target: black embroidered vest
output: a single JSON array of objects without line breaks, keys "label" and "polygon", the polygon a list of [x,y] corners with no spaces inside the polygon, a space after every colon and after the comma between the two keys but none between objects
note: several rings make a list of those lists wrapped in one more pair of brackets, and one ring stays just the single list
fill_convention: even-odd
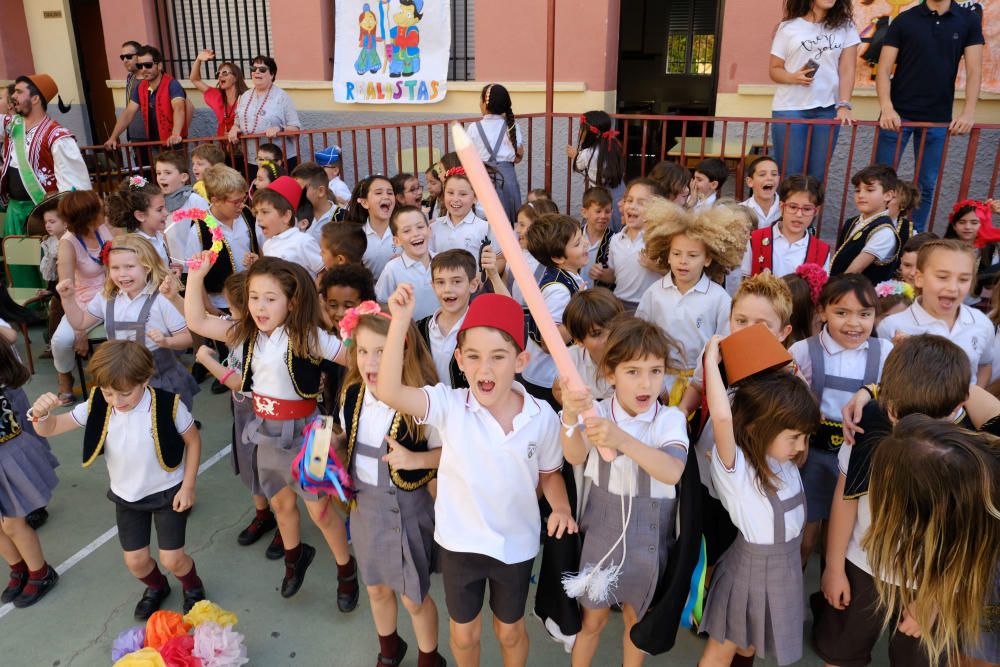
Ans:
[{"label": "black embroidered vest", "polygon": [[[150,406],[153,444],[160,464],[164,470],[173,471],[181,464],[186,446],[182,437],[178,432],[174,421],[180,397],[173,393],[158,389],[150,388],[151,402]],[[98,388],[93,388],[88,401],[89,410],[84,434],[83,467],[89,467],[102,452],[107,436],[111,413],[111,408]]]},{"label": "black embroidered vest", "polygon": [[[459,367],[453,354],[449,362],[449,377],[452,388],[468,388],[469,386],[466,376]],[[429,348],[431,344],[430,337],[429,324],[434,315],[432,315],[417,321],[417,327]],[[447,378],[438,378],[443,382]]]},{"label": "black embroidered vest", "polygon": [[[301,357],[293,354],[290,342],[286,355],[286,364],[296,392],[302,399],[315,399],[320,392],[321,368],[321,359],[309,357]],[[252,357],[257,333],[243,342],[243,379],[241,391],[246,392],[252,391]]]},{"label": "black embroidered vest", "polygon": [[884,262],[877,259],[868,266],[862,273],[874,284],[893,278],[898,267],[901,247],[899,233],[894,222],[890,217],[883,215],[872,220],[861,229],[848,236],[858,219],[857,217],[847,220],[838,235],[837,250],[831,262],[831,277],[845,273],[854,259],[860,255],[868,240],[875,232],[883,228],[889,228],[896,238],[896,249],[893,255]]},{"label": "black embroidered vest", "polygon": [[[361,383],[359,383],[348,386],[344,391],[342,403],[343,411],[347,423],[343,425],[347,438],[347,458],[346,465],[349,467],[352,460],[364,396]],[[436,476],[436,469],[396,470],[389,466],[389,474],[394,484],[400,489],[411,491],[421,488]],[[415,434],[411,432],[402,416],[397,412],[394,417],[387,435],[409,450],[416,452],[427,452],[428,448],[426,439],[417,440]]]},{"label": "black embroidered vest", "polygon": [[[595,259],[595,263],[601,264],[606,269],[608,264],[610,245],[610,240],[614,235],[609,225],[605,232],[600,242],[599,242]],[[615,283],[610,283],[594,280],[594,287],[604,287],[613,291],[615,287]]]},{"label": "black embroidered vest", "polygon": [[[206,291],[211,294],[222,293],[225,280],[231,275],[243,270],[243,266],[237,266],[229,242],[223,239],[223,248],[219,253],[216,261],[206,275],[204,281]],[[202,250],[209,250],[213,244],[212,233],[204,220],[197,220],[193,222],[196,227]],[[255,220],[248,208],[244,207],[242,214],[249,231],[251,251],[259,255],[260,251],[255,231]]]},{"label": "black embroidered vest", "polygon": [[[549,285],[556,283],[563,285],[569,290],[571,296],[580,290],[580,285],[576,278],[569,272],[555,267],[547,267],[539,280],[539,288],[543,290]],[[543,344],[540,331],[533,319],[529,310],[525,308],[525,318],[528,336],[539,345]]]},{"label": "black embroidered vest", "polygon": [[23,432],[13,403],[8,397],[5,392],[5,387],[0,386],[0,444],[7,442],[15,438]]}]

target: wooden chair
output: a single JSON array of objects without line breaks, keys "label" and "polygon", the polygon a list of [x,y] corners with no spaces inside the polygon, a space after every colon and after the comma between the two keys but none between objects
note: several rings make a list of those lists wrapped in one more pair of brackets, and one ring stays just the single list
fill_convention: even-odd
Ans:
[{"label": "wooden chair", "polygon": [[[41,304],[47,307],[52,295],[38,295],[39,289],[45,285],[40,269],[42,237],[11,235],[3,238],[2,245],[5,271],[9,294],[14,301],[23,306],[29,306],[33,304]],[[24,339],[28,366],[31,373],[35,373],[29,333],[27,325],[22,323],[20,327]],[[19,267],[19,270],[12,272],[11,267]]]}]

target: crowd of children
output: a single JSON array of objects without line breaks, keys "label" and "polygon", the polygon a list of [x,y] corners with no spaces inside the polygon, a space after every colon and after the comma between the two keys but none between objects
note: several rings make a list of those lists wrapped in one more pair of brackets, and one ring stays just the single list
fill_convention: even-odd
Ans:
[{"label": "crowd of children", "polygon": [[[524,149],[506,89],[493,83],[482,94],[483,119],[469,129],[491,171],[536,285],[515,283],[465,170],[450,154],[420,174],[371,175],[348,187],[339,147],[329,146],[287,174],[277,145],[261,144],[251,184],[211,145],[187,155],[167,150],[155,157],[155,181],[133,176],[107,199],[105,228],[92,211],[50,200],[35,211],[47,234],[43,272],[54,297],[51,346],[62,370],[76,337],[103,323],[108,336],[88,362],[96,388],[69,412],[72,385],[28,401],[13,330],[0,320],[0,553],[12,568],[2,601],[28,607],[58,582],[25,516],[49,503],[57,481],[46,437],[83,427],[83,465],[105,454],[125,565],[145,587],[134,614],[147,619],[170,595],[170,585],[149,551],[155,522],[160,563],[182,583],[185,611],[207,594],[184,542],[201,447],[194,396],[210,374],[214,393],[232,392],[234,468],[251,496],[253,519],[235,538],[246,546],[273,532],[266,556],[285,562],[279,593],[295,596],[318,552],[301,540],[299,498],[336,561],[337,608],[347,614],[368,594],[378,640],[378,665],[400,665],[409,648],[397,631],[397,599],[411,617],[420,667],[445,665],[430,577],[442,573],[450,648],[459,665],[478,665],[485,586],[504,663],[524,666],[529,650],[524,620],[535,557],[543,557],[534,609],[579,665],[590,665],[613,607],[624,613],[623,664],[633,666],[672,647],[678,624],[693,625],[708,638],[701,666],[751,664],[754,654],[789,665],[803,656],[804,567],[821,549],[822,589],[811,597],[813,646],[830,666],[865,665],[883,628],[890,630],[890,661],[896,665],[934,664],[941,655],[998,662],[996,558],[1000,549],[996,517],[999,446],[991,435],[1000,405],[986,390],[998,377],[1000,290],[992,290],[997,202],[958,202],[944,238],[912,233],[908,218],[920,195],[885,165],[865,166],[852,179],[858,216],[844,221],[834,246],[814,233],[825,192],[815,176],[779,174],[776,159],[759,155],[746,169],[751,196],[740,204],[721,195],[730,173],[722,160],[706,159],[692,173],[670,161],[626,182],[621,146],[606,112],[585,113],[569,155],[587,183],[576,219],[535,190],[522,202],[515,169]],[[295,476],[304,431],[319,414],[337,422],[336,448],[354,483],[350,544],[342,507]],[[733,381],[724,365],[726,338],[758,326],[787,354],[787,366]],[[536,318],[551,316],[584,383],[581,388],[561,373]],[[941,532],[942,554],[919,556],[898,534],[910,520]],[[984,481],[963,491],[943,488],[974,455]],[[965,583],[952,571],[977,539],[979,571]],[[910,475],[914,491],[940,500],[931,510],[893,489]],[[968,510],[972,527],[942,525],[952,506]],[[548,314],[527,311],[524,294],[537,286]],[[942,469],[939,483],[917,468],[915,458]],[[695,568],[705,568],[704,584],[689,585]],[[179,359],[195,350],[191,371]],[[959,590],[979,597],[956,603]]]}]

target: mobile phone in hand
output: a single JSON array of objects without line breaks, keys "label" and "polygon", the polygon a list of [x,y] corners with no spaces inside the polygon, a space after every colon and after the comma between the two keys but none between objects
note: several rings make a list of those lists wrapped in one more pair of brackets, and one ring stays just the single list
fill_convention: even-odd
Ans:
[{"label": "mobile phone in hand", "polygon": [[814,59],[810,58],[806,63],[804,67],[810,71],[806,73],[806,77],[810,78],[810,79],[814,78],[820,66],[819,62],[815,61]]}]

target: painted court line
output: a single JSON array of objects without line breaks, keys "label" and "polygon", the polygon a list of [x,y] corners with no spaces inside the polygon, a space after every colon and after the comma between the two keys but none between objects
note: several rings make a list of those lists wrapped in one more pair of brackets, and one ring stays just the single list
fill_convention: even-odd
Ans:
[{"label": "painted court line", "polygon": [[[113,526],[56,567],[56,570],[61,576],[118,534],[117,526]],[[232,445],[230,444],[218,451],[211,457],[200,464],[198,471],[199,476],[231,452]],[[12,603],[0,606],[0,620],[15,609]]]}]

